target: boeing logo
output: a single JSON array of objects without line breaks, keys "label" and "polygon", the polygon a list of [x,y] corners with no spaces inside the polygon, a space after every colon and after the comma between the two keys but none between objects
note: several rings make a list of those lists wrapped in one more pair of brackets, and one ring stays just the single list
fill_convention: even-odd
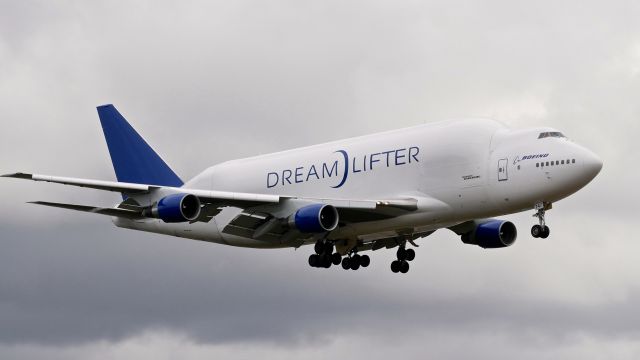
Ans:
[{"label": "boeing logo", "polygon": [[533,159],[544,158],[549,156],[549,153],[544,153],[546,154],[540,154],[526,155],[522,157],[521,158],[518,154],[514,160],[513,163],[515,166],[518,162],[526,160]]},{"label": "boeing logo", "polygon": [[336,159],[332,161],[319,163],[303,166],[299,166],[281,170],[273,171],[267,173],[267,188],[303,183],[317,180],[334,178],[338,181],[331,188],[340,188],[345,184],[350,174],[354,174],[373,171],[378,168],[400,166],[419,162],[418,157],[420,150],[416,145],[408,148],[403,148],[373,153],[350,157],[346,150],[338,150],[333,153]]}]

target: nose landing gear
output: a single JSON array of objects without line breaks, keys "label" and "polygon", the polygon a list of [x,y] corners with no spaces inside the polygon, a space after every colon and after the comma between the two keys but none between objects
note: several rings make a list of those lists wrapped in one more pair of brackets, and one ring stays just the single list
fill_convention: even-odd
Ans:
[{"label": "nose landing gear", "polygon": [[533,216],[538,218],[540,224],[534,225],[531,229],[531,235],[535,238],[546,238],[550,235],[550,231],[549,227],[545,223],[545,211],[551,209],[551,203],[546,203],[540,202],[535,204],[535,208],[536,212]]}]

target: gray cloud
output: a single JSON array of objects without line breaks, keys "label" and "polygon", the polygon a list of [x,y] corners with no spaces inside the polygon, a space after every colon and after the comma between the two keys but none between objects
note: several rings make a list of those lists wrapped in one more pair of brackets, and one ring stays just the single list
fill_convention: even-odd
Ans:
[{"label": "gray cloud", "polygon": [[[388,271],[389,256],[375,254],[373,268],[357,273],[335,269],[321,272],[303,265],[308,251],[264,251],[240,249],[124,231],[110,231],[105,224],[95,224],[92,230],[85,225],[70,223],[53,232],[47,228],[27,230],[9,227],[2,233],[3,260],[0,265],[0,282],[2,289],[0,343],[77,344],[102,339],[117,342],[150,329],[166,329],[187,335],[196,341],[215,344],[252,341],[288,344],[317,343],[336,335],[355,333],[382,336],[389,329],[400,328],[410,332],[425,329],[470,332],[491,330],[509,334],[525,343],[532,333],[551,343],[575,334],[585,333],[601,337],[637,337],[638,321],[634,308],[640,294],[634,285],[624,298],[582,302],[571,301],[571,293],[558,300],[545,295],[529,298],[527,288],[512,286],[512,281],[535,275],[536,269],[507,268],[514,258],[489,255],[457,271],[486,267],[481,276],[461,276],[450,269],[454,257],[467,261],[487,255],[485,251],[473,251],[462,258],[454,252],[461,244],[447,231],[431,241],[425,241],[418,256],[426,264],[402,279]],[[579,275],[571,274],[562,281],[571,285]],[[448,254],[448,262],[433,261],[441,254]],[[516,260],[525,254],[513,254]],[[554,261],[542,261],[541,267]],[[440,278],[441,283],[433,282],[432,278]]]},{"label": "gray cloud", "polygon": [[505,1],[413,2],[204,2],[110,2],[102,4],[30,2],[0,3],[0,173],[22,170],[51,174],[108,179],[114,178],[94,106],[112,102],[185,179],[219,161],[459,116],[489,116],[519,127],[551,124],[602,156],[606,162],[602,173],[587,189],[555,205],[550,217],[554,232],[549,242],[527,239],[530,214],[513,215],[522,235],[514,247],[493,253],[463,245],[447,230],[421,241],[417,262],[408,275],[400,278],[387,271],[392,253],[375,253],[372,268],[360,272],[318,271],[304,265],[310,249],[267,251],[240,249],[113,229],[106,219],[25,205],[24,200],[47,200],[109,205],[117,201],[116,195],[50,185],[4,180],[0,183],[3,204],[0,215],[0,358],[99,357],[100,352],[130,357],[152,332],[152,347],[176,346],[196,358],[218,353],[232,358],[264,351],[274,357],[315,357],[307,351],[329,346],[334,352],[382,358],[399,350],[382,343],[403,343],[403,354],[413,358],[425,351],[413,343],[428,345],[429,353],[455,359],[468,355],[457,339],[469,344],[477,358],[581,358],[600,352],[618,358],[637,358],[639,320],[634,311],[638,291],[635,231],[638,173],[636,164],[640,113],[640,8],[636,2],[590,3],[568,1],[522,4]]}]

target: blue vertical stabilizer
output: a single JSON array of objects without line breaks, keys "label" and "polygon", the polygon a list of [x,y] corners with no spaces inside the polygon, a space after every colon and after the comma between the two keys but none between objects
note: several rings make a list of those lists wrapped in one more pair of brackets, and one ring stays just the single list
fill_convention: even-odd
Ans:
[{"label": "blue vertical stabilizer", "polygon": [[109,151],[118,182],[122,182],[164,186],[180,187],[184,183],[174,172],[146,142],[116,109],[112,104],[97,107],[99,116]]}]

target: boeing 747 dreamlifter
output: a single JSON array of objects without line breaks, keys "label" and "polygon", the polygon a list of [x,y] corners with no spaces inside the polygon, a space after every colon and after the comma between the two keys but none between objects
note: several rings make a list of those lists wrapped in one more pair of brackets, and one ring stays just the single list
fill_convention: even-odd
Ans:
[{"label": "boeing 747 dreamlifter", "polygon": [[371,263],[364,251],[396,248],[397,258],[391,264],[391,271],[406,273],[415,257],[415,241],[442,228],[453,230],[465,243],[487,248],[503,248],[514,244],[517,233],[514,223],[492,217],[533,209],[538,221],[531,229],[532,237],[547,238],[551,232],[545,222],[545,213],[556,202],[576,192],[592,180],[601,170],[602,162],[594,153],[568,139],[559,131],[549,127],[512,130],[495,121],[483,119],[469,119],[434,123],[221,163],[211,167],[184,183],[112,105],[98,106],[98,112],[118,182],[20,173],[3,175],[7,177],[50,182],[122,193],[123,201],[111,208],[38,201],[32,203],[111,216],[115,226],[235,246],[258,248],[295,248],[313,243],[315,252],[308,257],[310,266],[327,268],[340,264],[345,269],[356,270]]}]

